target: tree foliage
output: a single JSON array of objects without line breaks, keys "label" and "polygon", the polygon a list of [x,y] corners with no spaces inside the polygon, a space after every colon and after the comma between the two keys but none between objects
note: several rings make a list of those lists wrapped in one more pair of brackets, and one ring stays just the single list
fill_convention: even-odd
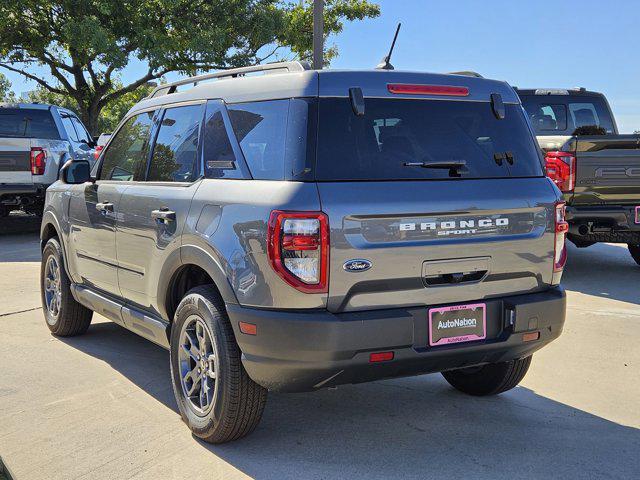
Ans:
[{"label": "tree foliage", "polygon": [[0,73],[0,102],[14,102],[16,99],[14,94],[11,89],[11,83],[8,78],[4,75]]},{"label": "tree foliage", "polygon": [[[0,4],[0,67],[23,75],[50,93],[71,97],[83,120],[94,134],[99,130],[98,116],[107,106],[172,71],[190,74],[199,71],[249,65],[278,58],[284,48],[300,59],[309,58],[312,45],[312,0],[292,1],[272,0],[4,0]],[[325,35],[341,32],[344,21],[359,20],[379,15],[379,7],[366,0],[326,0]],[[133,59],[141,60],[148,68],[129,84],[118,84],[119,74]],[[36,66],[45,67],[54,83],[34,72]],[[326,53],[329,60],[337,53],[331,46]]]}]

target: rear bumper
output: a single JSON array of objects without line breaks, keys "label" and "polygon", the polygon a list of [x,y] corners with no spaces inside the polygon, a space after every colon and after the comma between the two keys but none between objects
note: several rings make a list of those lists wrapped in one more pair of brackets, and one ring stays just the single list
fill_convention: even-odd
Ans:
[{"label": "rear bumper", "polygon": [[[281,391],[308,391],[342,384],[357,383],[386,378],[436,372],[485,363],[499,362],[528,356],[559,336],[564,325],[566,304],[565,291],[559,286],[543,292],[487,300],[487,339],[463,344],[428,347],[427,308],[394,309],[335,314],[325,311],[272,311],[227,305],[228,313],[243,356],[243,365],[252,379],[270,390]],[[377,351],[394,351],[394,359],[388,362],[369,364],[369,353]],[[256,324],[257,335],[241,334],[238,325],[240,321]],[[538,340],[523,342],[523,332],[541,332]]]},{"label": "rear bumper", "polygon": [[[617,206],[567,206],[566,217],[570,226],[569,233],[570,239],[586,242],[603,242],[640,244],[640,223],[636,223],[636,206],[628,205],[619,205]],[[640,215],[640,209],[637,214]]]}]

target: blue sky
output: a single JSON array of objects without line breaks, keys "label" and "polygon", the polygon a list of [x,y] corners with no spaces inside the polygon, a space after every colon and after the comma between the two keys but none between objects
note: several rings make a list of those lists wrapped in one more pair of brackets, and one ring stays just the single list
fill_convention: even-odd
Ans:
[{"label": "blue sky", "polygon": [[[607,94],[622,133],[640,130],[640,30],[640,1],[618,0],[614,2],[563,0],[518,1],[484,0],[433,1],[429,0],[379,0],[382,12],[380,18],[345,25],[343,33],[329,40],[338,46],[340,54],[331,66],[335,68],[373,68],[388,50],[396,23],[402,21],[402,28],[392,61],[396,69],[404,69],[443,72],[459,70],[474,70],[487,77],[505,80],[518,87],[570,87],[581,86]],[[34,88],[34,84],[4,70],[18,93]],[[135,61],[123,73],[123,80],[133,79],[142,65]]]}]

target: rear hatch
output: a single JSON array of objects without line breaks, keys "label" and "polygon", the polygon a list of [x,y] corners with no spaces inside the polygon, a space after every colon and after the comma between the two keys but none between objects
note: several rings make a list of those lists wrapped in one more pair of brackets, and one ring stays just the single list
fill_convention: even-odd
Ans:
[{"label": "rear hatch", "polygon": [[[554,206],[557,192],[543,175],[540,153],[514,92],[503,83],[460,77],[438,77],[438,85],[447,80],[469,89],[463,99],[447,95],[390,94],[386,82],[364,81],[364,115],[357,115],[353,99],[323,94],[321,75],[316,174],[322,209],[328,216],[330,228],[329,310],[338,312],[404,306],[466,303],[481,299],[544,290],[552,281],[554,249]],[[490,100],[491,93],[499,93],[504,103],[504,119],[500,117]],[[433,83],[433,79],[414,76],[407,83]],[[403,77],[391,77],[388,82],[399,82]],[[338,89],[329,86],[330,94]]]},{"label": "rear hatch", "polygon": [[0,106],[0,183],[11,184],[27,184],[32,182],[30,155],[32,147],[39,147],[45,143],[39,139],[51,140],[60,138],[51,113],[48,109],[25,108]]}]

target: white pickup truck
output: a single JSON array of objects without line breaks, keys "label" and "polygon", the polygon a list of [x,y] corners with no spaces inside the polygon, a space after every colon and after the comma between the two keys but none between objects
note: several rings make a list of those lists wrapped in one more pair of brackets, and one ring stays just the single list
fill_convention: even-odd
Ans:
[{"label": "white pickup truck", "polygon": [[43,208],[45,192],[48,186],[57,181],[60,168],[68,159],[85,159],[93,163],[94,157],[95,142],[77,116],[71,111],[57,106],[42,104],[16,104],[0,103],[0,217],[6,216],[13,210],[22,210],[28,213],[40,214]]}]

